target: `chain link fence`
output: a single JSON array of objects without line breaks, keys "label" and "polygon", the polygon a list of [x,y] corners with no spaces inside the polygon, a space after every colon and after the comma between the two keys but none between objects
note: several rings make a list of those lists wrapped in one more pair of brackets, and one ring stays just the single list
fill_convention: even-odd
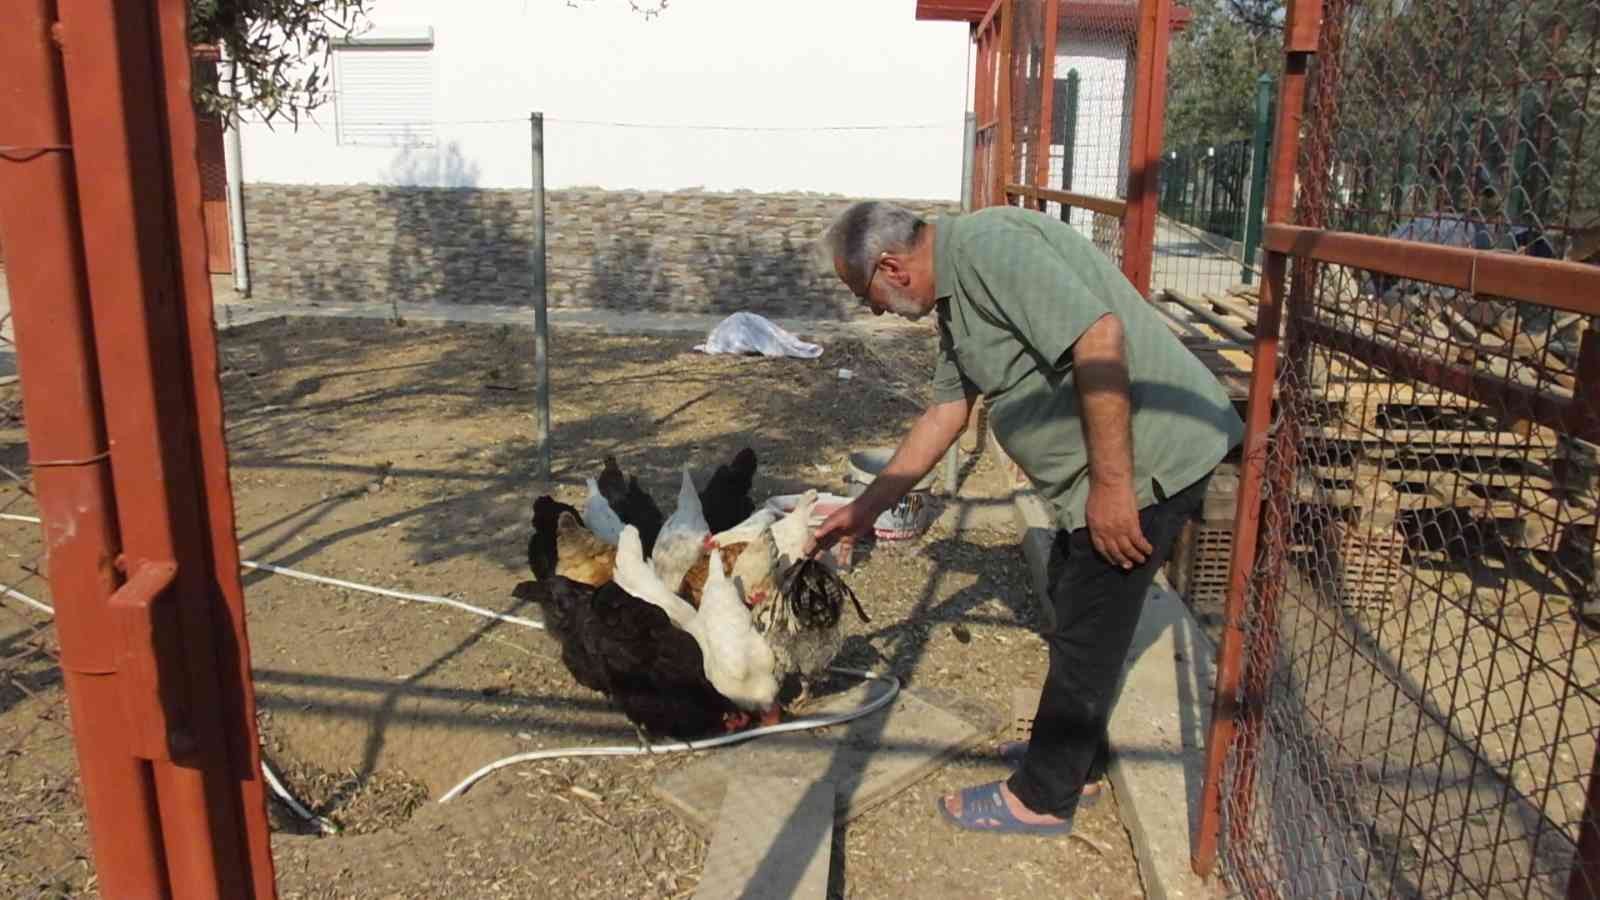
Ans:
[{"label": "chain link fence", "polygon": [[[1060,12],[1053,73],[1048,173],[1044,187],[1112,201],[1126,200],[1128,189],[1128,164],[1133,128],[1138,2],[1129,1],[1092,5],[1063,4]],[[1101,209],[1050,202],[1045,211],[1072,224],[1120,267],[1123,261],[1123,216]]]},{"label": "chain link fence", "polygon": [[[1600,594],[1596,588],[1596,445],[1596,412],[1584,391],[1596,327],[1557,286],[1518,286],[1526,303],[1438,281],[1407,280],[1375,267],[1319,261],[1315,250],[1293,258],[1287,285],[1287,328],[1268,437],[1259,542],[1244,594],[1243,716],[1221,778],[1223,862],[1233,889],[1252,896],[1543,897],[1595,895],[1579,856],[1600,722]],[[1600,33],[1600,4],[1590,0],[1381,3],[1328,0],[1309,82],[1295,224],[1433,245],[1594,263],[1592,233],[1599,221],[1594,47]],[[1402,244],[1371,251],[1399,271],[1417,271]]]},{"label": "chain link fence", "polygon": [[0,315],[0,896],[51,898],[96,895],[74,745],[52,617],[43,543],[31,484],[20,387],[16,377],[16,350],[8,305]]}]

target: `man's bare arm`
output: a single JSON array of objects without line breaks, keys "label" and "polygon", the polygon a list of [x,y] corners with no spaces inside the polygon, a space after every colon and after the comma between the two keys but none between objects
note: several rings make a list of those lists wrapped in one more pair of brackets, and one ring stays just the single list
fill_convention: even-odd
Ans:
[{"label": "man's bare arm", "polygon": [[892,506],[932,469],[964,429],[971,409],[971,396],[931,406],[921,415],[901,442],[887,465],[855,500],[829,516],[814,534],[815,550],[825,548],[842,538],[851,537],[870,526],[882,512]]},{"label": "man's bare arm", "polygon": [[1087,451],[1090,488],[1086,517],[1093,545],[1105,558],[1126,569],[1143,563],[1153,549],[1140,529],[1134,486],[1133,445],[1131,429],[1131,398],[1122,324],[1114,315],[1102,316],[1080,336],[1072,348],[1075,385],[1079,394]]}]

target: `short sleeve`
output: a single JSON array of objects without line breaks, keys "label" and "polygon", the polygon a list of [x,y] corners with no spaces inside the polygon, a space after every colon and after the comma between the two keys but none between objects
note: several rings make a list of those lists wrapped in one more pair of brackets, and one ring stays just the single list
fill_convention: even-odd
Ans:
[{"label": "short sleeve", "polygon": [[1021,229],[992,232],[976,236],[960,248],[957,271],[964,284],[969,278],[993,304],[994,310],[1012,324],[1022,339],[1054,366],[1061,369],[1067,361],[1065,357],[1080,336],[1099,319],[1115,312],[1108,299],[1090,288],[1059,249],[1034,234]]},{"label": "short sleeve", "polygon": [[932,384],[933,404],[941,404],[961,400],[977,393],[976,387],[965,377],[956,361],[953,342],[947,327],[941,322],[938,330],[939,344]]}]

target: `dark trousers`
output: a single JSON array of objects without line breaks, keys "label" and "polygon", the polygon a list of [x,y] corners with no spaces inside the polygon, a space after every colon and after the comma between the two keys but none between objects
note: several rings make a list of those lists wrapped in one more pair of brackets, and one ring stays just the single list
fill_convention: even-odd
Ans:
[{"label": "dark trousers", "polygon": [[1164,565],[1185,523],[1199,513],[1210,476],[1140,511],[1140,527],[1154,551],[1141,566],[1126,571],[1101,557],[1093,547],[1087,528],[1057,533],[1049,565],[1050,592],[1042,634],[1049,649],[1049,666],[1024,761],[1007,783],[1012,791],[1031,810],[1064,818],[1073,816],[1084,784],[1102,779],[1108,759],[1105,734],[1117,688],[1143,607],[1145,596],[1158,570]]}]

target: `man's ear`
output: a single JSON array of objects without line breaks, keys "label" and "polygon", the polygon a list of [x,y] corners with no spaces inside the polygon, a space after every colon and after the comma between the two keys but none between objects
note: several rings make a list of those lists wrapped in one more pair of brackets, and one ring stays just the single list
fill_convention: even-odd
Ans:
[{"label": "man's ear", "polygon": [[903,288],[909,286],[910,280],[910,271],[905,258],[894,254],[887,254],[882,258],[881,267],[884,272],[884,276]]}]

